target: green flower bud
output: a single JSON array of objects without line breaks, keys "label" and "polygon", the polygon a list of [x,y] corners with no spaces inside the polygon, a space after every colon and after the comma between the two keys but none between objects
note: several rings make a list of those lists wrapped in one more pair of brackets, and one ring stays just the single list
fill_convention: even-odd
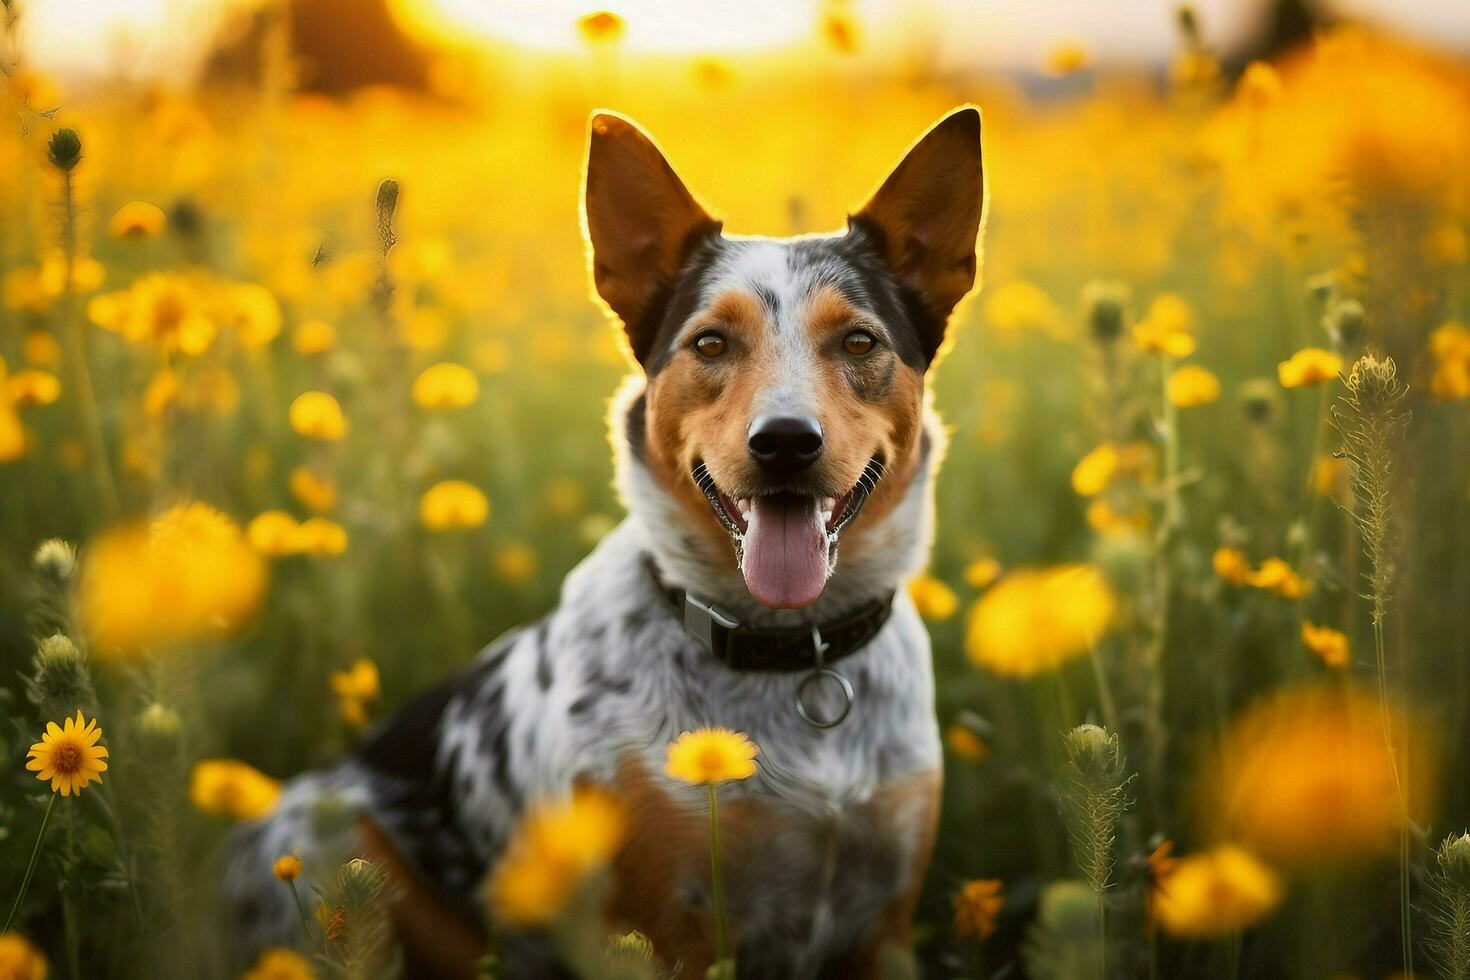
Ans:
[{"label": "green flower bud", "polygon": [[1130,298],[1130,291],[1126,283],[1099,280],[1090,282],[1083,288],[1082,303],[1089,327],[1095,339],[1102,343],[1111,342],[1121,334],[1126,323]]},{"label": "green flower bud", "polygon": [[1339,348],[1351,345],[1361,338],[1364,330],[1365,310],[1361,303],[1354,299],[1344,299],[1332,305],[1322,322],[1324,328]]},{"label": "green flower bud", "polygon": [[1280,399],[1279,386],[1272,381],[1257,378],[1246,381],[1240,386],[1238,398],[1243,412],[1248,420],[1259,425],[1265,425],[1271,422],[1277,413]]},{"label": "green flower bud", "polygon": [[183,727],[182,719],[176,711],[158,702],[152,702],[137,715],[135,720],[140,736],[152,745],[162,748],[177,743],[182,733]]},{"label": "green flower bud", "polygon": [[1079,774],[1090,781],[1103,784],[1115,781],[1122,770],[1122,756],[1119,737],[1100,726],[1092,724],[1084,724],[1071,729],[1064,737],[1069,761]]},{"label": "green flower bud", "polygon": [[1441,869],[1450,883],[1459,889],[1470,890],[1470,833],[1448,835],[1439,847],[1438,858]]},{"label": "green flower bud", "polygon": [[48,720],[57,720],[80,709],[88,715],[94,714],[96,700],[90,670],[85,655],[65,633],[56,633],[40,642],[32,661],[32,675],[26,680],[27,697]]},{"label": "green flower bud", "polygon": [[627,933],[610,936],[605,951],[605,958],[614,966],[629,966],[652,963],[654,956],[654,947],[652,941],[644,934],[635,930]]},{"label": "green flower bud", "polygon": [[52,583],[61,586],[69,582],[76,568],[76,551],[72,545],[61,539],[54,538],[44,541],[36,550],[32,559],[32,565],[36,572]]},{"label": "green flower bud", "polygon": [[48,141],[47,154],[49,162],[61,172],[71,172],[82,160],[82,144],[79,136],[73,128],[59,128]]}]

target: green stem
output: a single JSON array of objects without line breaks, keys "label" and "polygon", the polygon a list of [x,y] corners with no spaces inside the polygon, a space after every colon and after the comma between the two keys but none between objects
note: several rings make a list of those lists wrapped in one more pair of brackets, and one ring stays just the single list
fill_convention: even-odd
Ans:
[{"label": "green stem", "polygon": [[1400,773],[1388,704],[1386,654],[1384,641],[1382,600],[1380,595],[1375,595],[1376,607],[1372,620],[1379,688],[1379,698],[1385,742],[1391,771],[1400,807],[1399,874],[1401,941],[1404,975],[1410,980],[1414,978],[1411,906],[1411,886],[1409,870],[1409,808],[1405,785]]},{"label": "green stem", "polygon": [[26,894],[38,861],[42,843],[57,794],[53,792],[45,810],[32,853],[18,893],[8,916],[4,927],[0,934],[8,933]]},{"label": "green stem", "polygon": [[321,955],[326,956],[325,936],[312,928],[311,919],[306,910],[294,881],[287,881],[289,887],[304,929],[309,939],[315,940],[320,947]]},{"label": "green stem", "polygon": [[711,782],[708,786],[708,797],[710,820],[711,875],[716,949],[716,963],[726,959],[726,944],[723,899],[720,871],[716,785]]}]

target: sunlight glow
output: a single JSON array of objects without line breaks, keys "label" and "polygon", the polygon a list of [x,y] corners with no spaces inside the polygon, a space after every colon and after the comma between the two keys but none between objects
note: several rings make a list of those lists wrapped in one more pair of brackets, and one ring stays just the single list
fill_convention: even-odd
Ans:
[{"label": "sunlight glow", "polygon": [[774,47],[810,36],[818,19],[814,0],[681,0],[677,4],[661,0],[621,0],[601,4],[590,0],[440,0],[391,0],[394,13],[408,29],[439,41],[466,42],[497,40],[531,48],[573,50],[584,44],[576,25],[582,17],[607,9],[625,20],[625,33],[620,43],[628,48],[656,52],[724,52]]}]

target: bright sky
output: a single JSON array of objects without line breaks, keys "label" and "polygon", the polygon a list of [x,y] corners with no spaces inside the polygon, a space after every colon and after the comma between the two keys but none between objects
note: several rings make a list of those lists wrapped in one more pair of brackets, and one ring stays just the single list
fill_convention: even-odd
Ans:
[{"label": "bright sky", "polygon": [[[866,56],[879,58],[922,35],[937,39],[936,55],[943,66],[1033,67],[1045,50],[1063,39],[1083,42],[1097,61],[1161,61],[1178,43],[1168,0],[849,0],[862,28]],[[483,37],[533,49],[573,51],[579,43],[574,26],[580,15],[606,8],[621,14],[628,24],[624,45],[630,51],[713,53],[776,49],[810,40],[822,8],[815,0],[553,0],[389,0],[401,14],[424,30],[468,41]],[[206,37],[222,12],[247,0],[32,0],[24,4],[22,35],[26,59],[36,67],[66,75],[187,76],[200,56],[199,38]],[[1465,52],[1470,52],[1470,0],[1331,0],[1332,7]],[[1248,34],[1268,0],[1195,0],[1210,41],[1226,48]]]}]

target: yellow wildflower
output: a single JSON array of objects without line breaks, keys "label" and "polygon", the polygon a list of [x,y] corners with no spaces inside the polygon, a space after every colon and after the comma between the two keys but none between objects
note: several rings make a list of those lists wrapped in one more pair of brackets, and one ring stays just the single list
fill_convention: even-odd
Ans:
[{"label": "yellow wildflower", "polygon": [[1101,570],[1087,564],[1069,564],[1050,568],[1015,571],[985,593],[971,609],[966,638],[966,651],[972,662],[1002,676],[1027,677],[1052,669],[1087,652],[1109,626],[1117,602]]},{"label": "yellow wildflower", "polygon": [[1187,357],[1195,351],[1196,343],[1192,333],[1193,315],[1185,301],[1175,294],[1165,293],[1154,298],[1146,317],[1133,327],[1134,340],[1142,350],[1163,354],[1170,357],[1179,358]]},{"label": "yellow wildflower", "polygon": [[241,761],[229,759],[204,759],[194,765],[190,781],[189,794],[191,800],[198,809],[208,814],[225,816],[239,820],[252,820],[261,818],[273,811],[280,797],[281,787],[279,782]]},{"label": "yellow wildflower", "polygon": [[1320,658],[1326,666],[1336,669],[1346,668],[1350,663],[1350,647],[1348,638],[1343,632],[1324,626],[1317,626],[1308,622],[1303,622],[1301,629],[1302,640],[1309,650]]},{"label": "yellow wildflower", "polygon": [[313,980],[315,973],[309,961],[293,950],[285,948],[271,948],[262,952],[253,967],[243,975],[242,980]]},{"label": "yellow wildflower", "polygon": [[[190,355],[199,355],[209,348],[216,334],[216,323],[206,314],[202,299],[193,282],[184,276],[167,273],[151,273],[138,280],[126,292],[106,298],[100,297],[89,306],[89,314],[99,326],[117,331],[129,342],[149,341],[166,354],[176,351]],[[100,318],[96,313],[99,309],[104,312]]]},{"label": "yellow wildflower", "polygon": [[94,718],[91,722],[85,721],[79,709],[75,717],[65,719],[64,727],[49,722],[41,740],[30,747],[26,768],[36,773],[39,781],[50,781],[52,791],[67,796],[78,794],[91,781],[101,782],[101,773],[108,769],[108,749],[96,744],[103,733]]},{"label": "yellow wildflower", "polygon": [[1151,900],[1152,920],[1173,936],[1190,939],[1215,938],[1244,930],[1266,917],[1281,902],[1282,888],[1275,873],[1239,846],[1225,845],[1212,851],[1169,861],[1168,870],[1155,878]]},{"label": "yellow wildflower", "polygon": [[958,609],[959,603],[958,597],[943,581],[928,575],[919,575],[910,580],[908,587],[909,594],[921,616],[928,620],[937,621],[945,620],[953,616]]},{"label": "yellow wildflower", "polygon": [[25,429],[13,407],[4,401],[0,401],[0,463],[11,462],[21,458],[26,452],[28,441]]},{"label": "yellow wildflower", "polygon": [[0,936],[0,976],[8,980],[47,980],[48,972],[48,964],[44,956],[35,946],[22,936],[14,932],[7,932]]},{"label": "yellow wildflower", "polygon": [[445,362],[433,365],[422,372],[415,380],[412,386],[412,398],[421,408],[443,410],[461,408],[473,403],[479,395],[479,381],[469,369],[459,364]]},{"label": "yellow wildflower", "polygon": [[536,572],[537,560],[535,552],[527,543],[517,541],[506,543],[497,549],[494,560],[496,573],[503,581],[514,584],[526,581]]},{"label": "yellow wildflower", "polygon": [[247,526],[246,535],[249,542],[255,549],[268,556],[277,557],[295,554],[297,549],[297,533],[300,526],[293,516],[283,511],[273,510],[258,514]]},{"label": "yellow wildflower", "polygon": [[990,750],[982,738],[968,726],[956,724],[951,726],[946,730],[945,741],[947,746],[954,755],[969,762],[980,762],[989,756]]},{"label": "yellow wildflower", "polygon": [[994,933],[998,916],[1004,902],[1002,882],[997,879],[969,880],[953,898],[955,934],[960,938],[974,937],[982,940]]},{"label": "yellow wildflower", "polygon": [[380,677],[375,663],[365,658],[359,658],[348,670],[332,672],[329,676],[330,687],[339,699],[339,705],[344,720],[355,727],[359,727],[367,722],[366,704],[377,699],[380,692]]},{"label": "yellow wildflower", "polygon": [[327,441],[341,440],[346,434],[348,425],[338,401],[331,395],[320,391],[307,391],[296,397],[289,408],[289,420],[293,429],[303,437]]},{"label": "yellow wildflower", "polygon": [[611,11],[603,10],[588,14],[578,19],[576,28],[583,39],[590,44],[602,44],[616,42],[622,38],[626,27],[624,19]]},{"label": "yellow wildflower", "polygon": [[1470,398],[1470,329],[1457,321],[1447,321],[1431,334],[1429,349],[1437,365],[1429,385],[1432,394],[1439,400],[1456,400]]},{"label": "yellow wildflower", "polygon": [[490,503],[480,490],[468,482],[457,480],[447,480],[436,484],[423,494],[420,500],[420,518],[425,527],[434,531],[443,531],[475,528],[485,523],[490,513]]},{"label": "yellow wildflower", "polygon": [[147,524],[126,524],[106,532],[87,548],[77,598],[78,615],[96,652],[104,656],[129,657],[147,650],[160,650],[219,637],[240,629],[257,610],[266,589],[265,565],[233,521],[207,504],[178,505]]},{"label": "yellow wildflower", "polygon": [[1176,406],[1182,408],[1197,407],[1211,403],[1219,397],[1221,386],[1217,377],[1207,369],[1196,365],[1185,365],[1176,370],[1170,377],[1167,383],[1167,394],[1170,401]]},{"label": "yellow wildflower", "polygon": [[625,835],[626,819],[621,804],[603,791],[581,787],[564,802],[534,806],[514,834],[488,883],[488,903],[498,918],[523,928],[545,925],[553,919],[588,875],[609,863],[616,854]]},{"label": "yellow wildflower", "polygon": [[1147,530],[1152,523],[1147,510],[1141,507],[1135,509],[1129,514],[1120,513],[1104,499],[1094,499],[1088,506],[1085,515],[1089,527],[1105,537]]},{"label": "yellow wildflower", "polygon": [[1107,487],[1119,468],[1120,457],[1116,447],[1110,443],[1103,443],[1090,451],[1076,464],[1071,475],[1071,484],[1074,491],[1080,496],[1089,497],[1102,493]]},{"label": "yellow wildflower", "polygon": [[315,319],[302,322],[295,329],[292,336],[293,349],[298,353],[307,356],[320,354],[332,349],[336,343],[335,330],[331,324],[321,320]]},{"label": "yellow wildflower", "polygon": [[1277,557],[1270,557],[1265,560],[1258,569],[1245,579],[1245,584],[1271,592],[1283,598],[1298,599],[1304,595],[1307,589],[1305,582],[1300,578],[1287,562]]},{"label": "yellow wildflower", "polygon": [[219,322],[232,328],[241,345],[246,348],[257,348],[269,343],[280,333],[282,326],[282,313],[276,297],[266,287],[252,283],[230,283],[219,290],[216,308]]},{"label": "yellow wildflower", "polygon": [[4,394],[16,408],[48,405],[54,403],[61,395],[61,383],[55,375],[41,370],[30,369],[20,371],[4,379]]},{"label": "yellow wildflower", "polygon": [[337,486],[331,478],[317,475],[310,467],[301,466],[294,469],[289,476],[289,487],[292,494],[301,505],[314,512],[321,513],[329,512],[336,507],[338,496]]},{"label": "yellow wildflower", "polygon": [[757,767],[754,760],[759,750],[744,734],[721,728],[708,728],[683,733],[669,745],[665,770],[668,775],[686,782],[707,784],[730,780],[743,780],[755,774]]},{"label": "yellow wildflower", "polygon": [[108,223],[108,235],[115,239],[135,240],[154,237],[162,233],[168,222],[163,211],[155,205],[145,201],[133,201],[124,205],[115,212]]},{"label": "yellow wildflower", "polygon": [[273,864],[272,871],[275,878],[284,882],[292,882],[301,874],[303,863],[298,854],[294,854],[280,856]]},{"label": "yellow wildflower", "polygon": [[340,524],[323,517],[316,516],[303,521],[295,530],[295,548],[301,554],[320,556],[335,556],[344,553],[348,545],[348,536],[346,531]]},{"label": "yellow wildflower", "polygon": [[1242,75],[1237,87],[1237,97],[1249,105],[1259,108],[1264,108],[1277,100],[1282,92],[1281,80],[1274,67],[1265,62],[1253,61]]},{"label": "yellow wildflower", "polygon": [[1212,564],[1216,575],[1229,584],[1238,587],[1248,583],[1252,574],[1249,561],[1241,551],[1231,547],[1220,547],[1213,553]]},{"label": "yellow wildflower", "polygon": [[977,589],[983,589],[994,583],[1000,576],[1002,569],[1000,562],[991,557],[983,557],[968,565],[965,572],[965,579],[968,585]]},{"label": "yellow wildflower", "polygon": [[1043,67],[1046,73],[1054,77],[1060,77],[1076,73],[1087,68],[1090,60],[1088,50],[1082,43],[1075,41],[1067,41],[1055,45],[1048,49],[1043,60]]},{"label": "yellow wildflower", "polygon": [[[1280,867],[1358,860],[1394,852],[1405,817],[1396,781],[1400,777],[1411,809],[1407,819],[1417,819],[1430,809],[1436,765],[1423,736],[1423,718],[1411,722],[1396,708],[1385,712],[1376,695],[1334,683],[1291,689],[1265,697],[1233,721],[1216,757],[1206,769],[1200,812],[1209,830],[1222,840],[1236,841]],[[1393,732],[1394,756],[1385,743],[1385,725]],[[1404,758],[1413,758],[1413,767],[1403,765]]]},{"label": "yellow wildflower", "polygon": [[61,364],[62,356],[59,344],[53,335],[44,329],[33,329],[26,333],[23,343],[23,357],[27,363],[42,368],[55,369]]},{"label": "yellow wildflower", "polygon": [[1278,363],[1278,377],[1282,387],[1291,388],[1313,385],[1332,380],[1341,372],[1343,365],[1342,358],[1333,352],[1320,348],[1305,348],[1293,354],[1289,360]]}]

